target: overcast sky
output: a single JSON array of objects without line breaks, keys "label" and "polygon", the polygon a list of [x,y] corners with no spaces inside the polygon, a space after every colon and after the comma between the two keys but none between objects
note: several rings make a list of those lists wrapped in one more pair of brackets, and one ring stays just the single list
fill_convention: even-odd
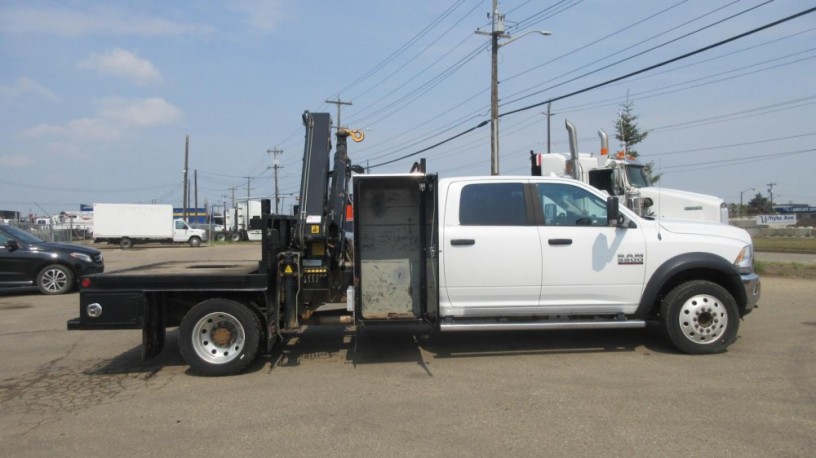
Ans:
[{"label": "overcast sky", "polygon": [[[80,203],[111,202],[182,203],[185,135],[190,135],[190,180],[198,170],[198,206],[247,197],[268,197],[274,194],[272,149],[280,148],[279,188],[288,209],[298,188],[303,147],[302,111],[328,111],[336,118],[336,106],[324,103],[328,98],[353,102],[342,109],[341,124],[365,131],[365,142],[350,145],[350,158],[361,165],[374,166],[415,152],[474,127],[489,118],[490,56],[487,37],[473,33],[476,29],[489,30],[490,0],[250,1],[0,1],[0,209],[39,214],[78,210]],[[816,13],[811,13],[657,69],[552,103],[552,150],[567,151],[565,118],[578,126],[581,151],[598,152],[598,127],[614,135],[614,121],[627,95],[649,137],[637,147],[644,161],[654,161],[663,186],[717,195],[733,203],[767,191],[773,182],[774,201],[816,204]],[[801,0],[639,0],[514,0],[500,3],[510,35],[521,38],[499,49],[500,93],[503,113],[535,105],[689,53],[816,6],[816,2]],[[372,172],[408,172],[413,161],[425,156],[431,169],[443,176],[490,174],[489,126],[485,126],[416,156],[373,168]],[[547,151],[546,104],[501,118],[501,174],[529,175],[529,151]],[[552,36],[522,34],[537,30],[552,31]]]}]

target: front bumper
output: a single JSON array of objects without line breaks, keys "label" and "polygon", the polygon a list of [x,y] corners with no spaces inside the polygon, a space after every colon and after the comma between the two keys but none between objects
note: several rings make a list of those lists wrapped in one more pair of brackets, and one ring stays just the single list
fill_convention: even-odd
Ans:
[{"label": "front bumper", "polygon": [[745,292],[745,296],[746,300],[744,309],[741,310],[742,316],[746,315],[752,311],[753,309],[757,307],[761,292],[761,284],[759,276],[755,273],[753,273],[740,275]]}]

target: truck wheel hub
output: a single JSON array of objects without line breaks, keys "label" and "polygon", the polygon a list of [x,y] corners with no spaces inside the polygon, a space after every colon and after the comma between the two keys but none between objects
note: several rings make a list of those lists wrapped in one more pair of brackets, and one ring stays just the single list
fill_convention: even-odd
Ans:
[{"label": "truck wheel hub", "polygon": [[716,297],[706,294],[699,294],[688,298],[680,309],[679,320],[680,328],[685,337],[698,344],[706,344],[716,342],[726,331],[728,323],[728,315],[725,307]]},{"label": "truck wheel hub", "polygon": [[229,344],[232,340],[232,332],[225,327],[219,327],[212,332],[212,337],[213,343],[219,346],[225,346]]},{"label": "truck wheel hub", "polygon": [[230,314],[219,312],[204,315],[195,325],[192,337],[194,350],[198,357],[212,364],[222,364],[230,362],[239,356],[243,349],[246,337],[243,326],[239,320]]}]

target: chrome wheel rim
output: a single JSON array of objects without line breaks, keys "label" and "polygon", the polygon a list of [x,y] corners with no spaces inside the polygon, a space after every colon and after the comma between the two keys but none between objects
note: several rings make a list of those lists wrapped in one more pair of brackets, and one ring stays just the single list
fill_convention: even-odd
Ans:
[{"label": "chrome wheel rim", "polygon": [[685,337],[697,344],[710,344],[718,341],[724,334],[728,326],[728,314],[725,306],[718,298],[705,294],[698,294],[687,299],[680,309],[679,320],[680,329]]},{"label": "chrome wheel rim", "polygon": [[42,279],[42,285],[44,289],[50,292],[58,292],[64,289],[68,283],[68,279],[66,273],[59,269],[49,269],[44,272]]},{"label": "chrome wheel rim", "polygon": [[192,338],[194,351],[201,359],[213,364],[224,364],[232,361],[240,355],[245,343],[245,334],[244,329],[240,321],[230,314],[219,312],[204,315],[196,324],[193,330]]}]

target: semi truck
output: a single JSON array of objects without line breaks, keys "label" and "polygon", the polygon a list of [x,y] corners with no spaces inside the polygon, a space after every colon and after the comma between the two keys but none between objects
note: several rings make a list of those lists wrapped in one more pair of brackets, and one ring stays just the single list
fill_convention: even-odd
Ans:
[{"label": "semi truck", "polygon": [[[259,355],[309,326],[342,325],[354,330],[403,324],[421,325],[434,332],[513,331],[568,329],[636,329],[657,322],[677,349],[690,355],[722,352],[736,340],[741,319],[758,304],[761,282],[754,270],[751,238],[743,229],[715,223],[645,219],[619,204],[619,199],[578,180],[561,177],[441,177],[427,171],[424,159],[406,174],[366,174],[348,158],[347,129],[337,129],[333,160],[330,114],[304,112],[303,119],[306,131],[299,205],[293,215],[272,215],[269,201],[264,201],[263,236],[259,262],[171,262],[83,277],[79,297],[79,316],[67,322],[68,330],[141,329],[143,354],[148,359],[163,350],[167,328],[178,327],[178,350],[194,372],[213,376],[240,373]],[[343,229],[349,200],[353,209],[353,233]],[[353,170],[353,194],[348,189]]]},{"label": "semi truck", "polygon": [[225,222],[223,230],[215,232],[214,238],[219,241],[230,240],[235,242],[240,241],[261,241],[261,199],[245,199],[237,201],[235,207],[227,209],[225,213]]},{"label": "semi truck", "polygon": [[600,155],[578,152],[577,137],[577,129],[568,119],[565,123],[569,135],[570,153],[538,154],[531,152],[531,173],[535,176],[549,175],[570,176],[623,199],[625,205],[641,216],[660,218],[672,218],[719,222],[725,224],[729,222],[728,207],[724,200],[714,196],[656,186],[652,184],[644,164],[622,151],[610,157],[606,132],[600,129],[598,133],[601,140]]},{"label": "semi truck", "polygon": [[186,243],[193,247],[199,247],[202,242],[207,240],[206,231],[192,228],[184,221],[180,219],[174,219],[172,205],[154,204],[123,204],[97,203],[93,205],[94,223],[94,242],[100,243],[118,244],[121,248],[126,249],[132,248],[135,243]]}]

